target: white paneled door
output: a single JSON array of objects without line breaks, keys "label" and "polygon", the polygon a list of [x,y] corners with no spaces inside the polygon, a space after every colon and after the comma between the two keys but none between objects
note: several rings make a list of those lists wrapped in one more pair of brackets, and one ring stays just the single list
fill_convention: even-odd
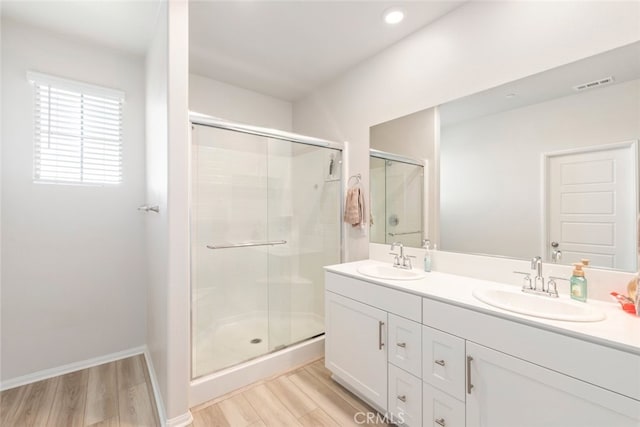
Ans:
[{"label": "white paneled door", "polygon": [[553,251],[561,251],[563,264],[578,262],[584,258],[590,259],[592,265],[633,271],[637,269],[637,231],[638,211],[637,142],[615,144],[555,154],[546,155],[547,177],[546,194],[547,212],[547,239],[545,243],[548,260],[552,260]]}]

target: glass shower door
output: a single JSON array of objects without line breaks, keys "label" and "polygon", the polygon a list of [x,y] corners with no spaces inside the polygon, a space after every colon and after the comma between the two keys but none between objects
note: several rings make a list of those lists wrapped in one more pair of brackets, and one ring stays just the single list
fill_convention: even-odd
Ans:
[{"label": "glass shower door", "polygon": [[197,377],[232,366],[320,334],[324,331],[323,304],[324,278],[322,266],[340,262],[340,151],[228,130],[196,125],[192,134],[192,205],[191,209],[192,275],[192,377]]},{"label": "glass shower door", "polygon": [[339,263],[341,259],[340,172],[341,151],[332,149],[307,145],[279,139],[270,139],[268,146],[268,234],[287,240],[287,245],[270,247],[268,259],[269,281],[269,350],[276,350],[324,333],[324,275],[323,266]]},{"label": "glass shower door", "polygon": [[268,246],[260,245],[270,243],[268,229],[268,193],[267,142],[265,137],[201,126],[196,126],[193,132],[191,235],[192,249],[192,354],[193,377],[197,377],[266,353],[268,349]]}]

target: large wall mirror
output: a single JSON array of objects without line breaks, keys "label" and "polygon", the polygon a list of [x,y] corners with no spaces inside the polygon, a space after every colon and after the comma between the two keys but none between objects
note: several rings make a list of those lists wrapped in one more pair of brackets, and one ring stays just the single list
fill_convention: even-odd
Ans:
[{"label": "large wall mirror", "polygon": [[[640,42],[629,45],[441,105],[434,115],[439,121],[438,157],[433,169],[439,170],[439,200],[430,214],[439,219],[428,232],[442,250],[525,259],[540,255],[548,262],[567,264],[588,258],[593,266],[628,271],[638,271],[638,227],[639,213],[638,140],[640,136]],[[431,140],[416,143],[434,146]],[[405,127],[403,134],[412,133]]]}]

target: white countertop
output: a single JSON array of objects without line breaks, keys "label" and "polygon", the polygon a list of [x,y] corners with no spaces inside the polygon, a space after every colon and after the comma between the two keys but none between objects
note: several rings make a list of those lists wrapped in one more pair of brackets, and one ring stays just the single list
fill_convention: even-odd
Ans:
[{"label": "white countertop", "polygon": [[[327,271],[396,289],[490,315],[592,342],[635,354],[640,355],[640,317],[624,312],[616,301],[611,303],[591,300],[586,303],[602,310],[606,315],[606,319],[598,322],[579,322],[552,320],[523,315],[491,306],[476,299],[472,294],[473,290],[480,287],[514,291],[517,287],[500,283],[433,271],[426,274],[426,278],[415,280],[385,280],[366,276],[358,272],[358,267],[368,264],[392,265],[390,264],[372,260],[364,260],[355,262],[326,266]],[[561,295],[560,299],[571,299],[566,295]]]}]

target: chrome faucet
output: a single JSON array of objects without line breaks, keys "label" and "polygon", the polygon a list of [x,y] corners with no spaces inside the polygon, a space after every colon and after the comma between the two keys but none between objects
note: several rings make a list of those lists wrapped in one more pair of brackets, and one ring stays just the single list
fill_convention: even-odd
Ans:
[{"label": "chrome faucet", "polygon": [[414,256],[404,255],[404,247],[402,243],[398,242],[393,242],[391,245],[391,250],[394,251],[397,245],[400,249],[400,254],[392,252],[390,254],[395,256],[394,262],[393,266],[397,268],[408,269],[412,269],[411,258],[415,258]]},{"label": "chrome faucet", "polygon": [[[543,265],[542,262],[542,258],[539,256],[535,256],[531,261],[531,269],[536,271],[536,275],[533,281],[533,290],[535,291],[540,290],[544,292],[545,290],[545,286],[542,270]],[[540,288],[538,288],[538,284],[540,284]]]},{"label": "chrome faucet", "polygon": [[531,259],[531,269],[535,271],[536,276],[532,279],[530,272],[524,272],[514,271],[514,273],[524,275],[524,283],[522,288],[522,292],[548,296],[551,297],[558,297],[556,282],[556,280],[567,280],[559,277],[550,277],[548,285],[545,287],[545,281],[542,270],[542,259],[539,255]]}]

